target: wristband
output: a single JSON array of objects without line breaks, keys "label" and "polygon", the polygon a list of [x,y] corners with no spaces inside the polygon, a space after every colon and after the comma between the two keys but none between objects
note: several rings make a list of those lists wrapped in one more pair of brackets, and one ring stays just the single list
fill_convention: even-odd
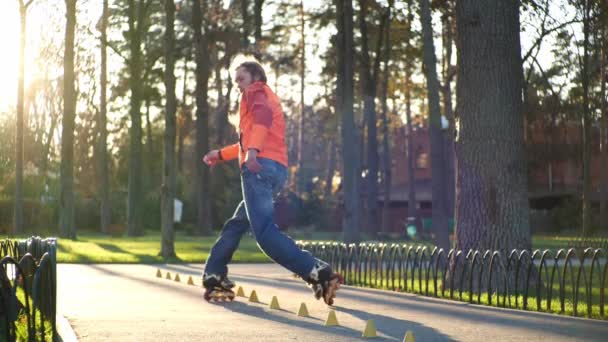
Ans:
[{"label": "wristband", "polygon": [[218,149],[218,154],[219,160],[223,160],[222,154],[220,149],[219,151]]}]

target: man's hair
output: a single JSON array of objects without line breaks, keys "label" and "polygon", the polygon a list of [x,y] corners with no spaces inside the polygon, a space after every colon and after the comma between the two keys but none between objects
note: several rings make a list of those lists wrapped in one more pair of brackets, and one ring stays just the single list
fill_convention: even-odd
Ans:
[{"label": "man's hair", "polygon": [[251,75],[253,80],[255,81],[256,79],[265,83],[267,82],[267,80],[265,72],[262,66],[258,63],[254,61],[247,61],[249,62],[244,62],[239,65],[236,69],[243,68]]}]

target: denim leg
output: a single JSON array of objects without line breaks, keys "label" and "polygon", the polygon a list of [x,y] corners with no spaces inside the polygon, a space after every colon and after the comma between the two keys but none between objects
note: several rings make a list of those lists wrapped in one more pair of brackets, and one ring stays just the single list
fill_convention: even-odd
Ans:
[{"label": "denim leg", "polygon": [[228,273],[227,264],[230,262],[235,251],[238,248],[241,237],[250,227],[250,225],[246,213],[245,202],[241,201],[237,207],[232,217],[225,222],[221,233],[219,237],[215,242],[211,250],[205,266],[205,273],[210,274],[218,274],[224,276]]},{"label": "denim leg", "polygon": [[268,159],[258,158],[263,170],[257,173],[252,173],[244,165],[241,173],[243,194],[247,215],[253,232],[259,246],[271,259],[304,279],[307,278],[314,265],[316,260],[309,252],[301,250],[290,237],[280,232],[274,220],[274,212],[273,199],[283,186],[287,178],[287,170],[283,165]]}]

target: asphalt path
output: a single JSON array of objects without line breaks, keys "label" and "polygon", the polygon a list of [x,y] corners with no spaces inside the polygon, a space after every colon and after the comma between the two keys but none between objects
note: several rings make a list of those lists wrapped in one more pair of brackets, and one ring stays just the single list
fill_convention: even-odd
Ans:
[{"label": "asphalt path", "polygon": [[[250,303],[247,298],[239,297],[232,303],[208,303],[203,300],[201,284],[202,265],[83,265],[59,264],[58,269],[58,310],[60,315],[66,317],[79,341],[346,341],[360,340],[368,319],[373,321],[377,329],[377,340],[402,341],[407,331],[411,331],[418,341],[608,341],[608,322],[540,313],[481,306],[402,293],[343,286],[339,292],[334,306],[330,307],[315,299],[302,280],[293,278],[289,272],[274,264],[231,264],[229,277],[245,290],[247,297],[254,289],[262,303]],[[340,326],[324,326],[330,310],[334,310]],[[311,317],[298,317],[297,312],[302,302],[306,304]],[[269,309],[272,296],[277,296],[281,310]],[[167,271],[174,278],[179,273],[181,282],[165,279]],[[191,275],[196,285],[185,284]],[[157,269],[161,270],[163,278],[156,278]]]}]

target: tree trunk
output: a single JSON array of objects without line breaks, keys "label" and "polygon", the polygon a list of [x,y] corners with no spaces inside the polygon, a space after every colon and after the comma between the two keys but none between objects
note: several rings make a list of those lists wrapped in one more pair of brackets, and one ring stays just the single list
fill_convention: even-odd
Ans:
[{"label": "tree trunk", "polygon": [[[147,165],[151,165],[151,161],[154,155],[153,137],[152,130],[152,126],[150,118],[150,98],[146,98],[144,102],[146,111],[145,110],[146,128],[146,136],[147,148],[148,160]],[[153,178],[153,172],[151,169],[149,170],[150,176],[149,178]]]},{"label": "tree trunk", "polygon": [[413,129],[411,113],[411,91],[409,88],[406,92],[406,116],[407,122],[406,126],[407,138],[407,156],[408,178],[408,221],[416,226],[417,212],[416,187],[415,166],[415,155],[413,137]]},{"label": "tree trunk", "polygon": [[427,86],[428,102],[429,108],[431,160],[432,180],[432,222],[436,245],[446,251],[450,249],[448,220],[447,213],[447,204],[445,162],[444,152],[445,150],[444,138],[442,130],[439,94],[439,84],[436,69],[436,58],[433,40],[433,32],[429,0],[420,0],[420,13],[423,38],[423,52],[424,68]]},{"label": "tree trunk", "polygon": [[[241,45],[246,49],[249,45],[249,32],[250,27],[249,8],[249,1],[247,0],[241,0],[241,13],[243,22],[242,29],[242,40]],[[200,0],[194,0],[192,0],[197,2],[195,3],[200,3]]]},{"label": "tree trunk", "polygon": [[449,125],[445,135],[444,134],[446,149],[445,157],[446,163],[447,209],[447,214],[448,218],[454,218],[455,182],[455,167],[454,144],[454,121],[451,84],[452,80],[453,66],[451,65],[453,37],[453,19],[451,9],[451,2],[445,0],[444,7],[444,13],[442,17],[443,29],[443,49],[444,53],[443,66],[443,74],[444,84],[442,88],[443,92],[443,100],[444,112]]},{"label": "tree trunk", "polygon": [[581,69],[582,91],[583,89],[582,118],[583,173],[582,220],[582,236],[588,236],[591,232],[591,203],[590,199],[591,191],[591,172],[590,168],[591,164],[591,115],[589,107],[589,52],[590,16],[590,7],[589,0],[583,0],[583,33],[584,37],[583,44],[583,59]]},{"label": "tree trunk", "polygon": [[255,0],[254,3],[254,35],[256,47],[256,52],[259,52],[259,49],[261,49],[262,31],[261,27],[262,25],[262,11],[264,0]]},{"label": "tree trunk", "polygon": [[[232,77],[231,79],[230,73],[228,73],[226,88],[226,93],[224,96],[223,109],[223,118],[224,126],[221,132],[224,136],[226,134],[226,130],[229,126],[229,122],[228,117],[230,110],[230,100],[233,87]],[[230,68],[231,59],[226,56],[225,61],[225,68],[228,69]],[[227,142],[224,139],[223,143]]]},{"label": "tree trunk", "polygon": [[[407,130],[407,150],[408,184],[408,223],[412,223],[416,224],[417,214],[415,167],[415,155],[413,139],[413,130],[411,110],[411,79],[413,66],[412,62],[409,58],[404,62],[406,63],[405,72],[405,92],[406,108]],[[406,49],[410,51],[412,34],[411,29],[414,19],[414,7],[411,0],[408,0],[408,24],[406,24]]]},{"label": "tree trunk", "polygon": [[[368,0],[360,0],[360,14],[359,19],[362,45],[361,64],[360,69],[363,82],[364,106],[363,110],[367,128],[367,173],[366,177],[367,201],[367,230],[373,234],[377,231],[376,225],[379,220],[377,199],[378,187],[378,161],[377,122],[375,101],[380,57],[381,57],[380,50],[382,43],[383,35],[379,34],[376,49],[376,60],[372,67],[369,54],[367,28],[368,4]],[[382,16],[379,32],[383,32],[384,27],[386,23],[386,17]]]},{"label": "tree trunk", "polygon": [[385,28],[384,37],[385,42],[384,49],[384,76],[382,86],[382,119],[383,131],[384,183],[384,197],[382,223],[381,232],[388,232],[390,229],[389,223],[390,217],[390,207],[392,182],[391,157],[389,139],[389,127],[387,115],[388,108],[387,101],[389,70],[390,49],[391,49],[390,39],[391,17],[391,12],[394,0],[389,0],[386,16],[387,23]]},{"label": "tree trunk", "polygon": [[111,221],[111,209],[109,197],[109,183],[107,145],[107,44],[107,30],[109,14],[108,0],[104,0],[101,24],[101,45],[100,43],[101,55],[100,95],[99,130],[99,148],[100,194],[100,228],[102,233],[108,233],[108,227]]},{"label": "tree trunk", "polygon": [[515,1],[491,0],[481,2],[473,0],[463,0],[456,3],[457,43],[458,70],[457,75],[457,122],[456,155],[457,159],[456,202],[456,247],[466,252],[471,249],[483,250],[501,250],[503,254],[514,249],[527,249],[531,247],[527,190],[527,170],[524,147],[521,87],[523,80],[520,39],[519,3]]},{"label": "tree trunk", "polygon": [[350,243],[358,242],[360,238],[360,213],[358,204],[359,198],[358,178],[358,158],[356,150],[354,115],[353,107],[354,97],[354,86],[353,75],[354,67],[353,10],[352,1],[334,0],[337,8],[338,48],[338,64],[339,68],[337,78],[337,108],[341,115],[342,161],[342,185],[342,196],[344,204],[342,227],[345,242]]},{"label": "tree trunk", "polygon": [[174,72],[175,64],[175,35],[174,31],[175,11],[175,5],[173,0],[165,0],[166,27],[165,32],[165,71],[164,80],[166,92],[165,115],[164,152],[163,173],[161,191],[161,229],[162,235],[160,255],[165,258],[175,257],[174,238],[174,202],[176,187],[175,156],[176,122],[176,111],[177,103],[175,91],[176,83]]},{"label": "tree trunk", "polygon": [[305,59],[305,25],[303,1],[300,1],[300,32],[301,38],[300,42],[301,46],[300,65],[300,113],[298,131],[297,156],[297,190],[300,194],[310,192],[309,184],[311,175],[309,161],[304,157],[305,151],[304,133],[306,120],[305,113],[305,106],[304,102],[306,62]]},{"label": "tree trunk", "polygon": [[66,24],[65,43],[64,66],[64,112],[62,122],[61,155],[61,168],[60,217],[60,231],[63,238],[76,239],[76,232],[74,224],[74,172],[73,167],[74,151],[74,135],[75,121],[76,99],[74,80],[74,43],[76,24],[76,0],[66,0]]},{"label": "tree trunk", "polygon": [[47,135],[44,143],[42,155],[42,164],[40,168],[40,174],[47,175],[48,169],[49,157],[49,153],[53,139],[53,134],[55,130],[58,123],[58,115],[51,114],[51,120]]},{"label": "tree trunk", "polygon": [[[154,185],[157,180],[155,176],[155,169],[153,161],[155,157],[154,154],[152,127],[150,117],[150,98],[147,96],[145,96],[144,104],[145,108],[146,134],[146,145],[145,143],[146,151],[144,161],[146,167],[144,171],[144,189],[149,189]],[[143,193],[144,198],[146,196],[145,191]],[[143,82],[146,83],[145,79]]]},{"label": "tree trunk", "polygon": [[18,234],[23,232],[23,164],[24,138],[24,80],[25,58],[26,34],[26,27],[27,11],[30,1],[26,4],[21,0],[19,1],[20,19],[20,47],[17,106],[16,135],[16,152],[15,165],[16,169],[15,178],[15,186],[14,221],[13,234]]},{"label": "tree trunk", "polygon": [[332,137],[329,146],[327,155],[328,155],[327,171],[326,175],[325,184],[324,195],[324,199],[328,199],[332,194],[332,189],[333,181],[336,165],[336,143],[335,138]]},{"label": "tree trunk", "polygon": [[130,0],[128,10],[130,55],[129,64],[130,77],[129,78],[129,86],[131,94],[130,101],[130,111],[131,125],[129,134],[130,138],[129,163],[128,188],[128,200],[127,215],[128,225],[127,232],[128,236],[140,236],[144,234],[143,225],[143,201],[142,156],[142,131],[141,104],[143,96],[142,81],[142,69],[143,61],[141,47],[144,23],[145,5],[143,0],[139,1],[136,5],[135,0]]},{"label": "tree trunk", "polygon": [[[197,224],[197,233],[201,235],[207,235],[210,231],[210,183],[210,173],[208,168],[200,161],[198,157],[202,157],[209,149],[209,117],[208,94],[209,64],[209,59],[208,44],[206,34],[203,34],[201,0],[193,0],[193,11],[192,20],[196,52],[196,125],[197,131],[196,135],[197,177],[197,211],[198,215]],[[206,0],[203,0],[202,5],[206,13]]]},{"label": "tree trunk", "polygon": [[[608,39],[606,29],[604,23],[601,30],[601,92],[601,97],[602,127],[600,136],[601,158],[601,164],[600,169],[604,170],[608,170],[608,102],[606,98],[607,66]],[[600,229],[608,230],[608,172],[602,172],[600,180]]]},{"label": "tree trunk", "polygon": [[180,123],[178,127],[177,166],[177,172],[180,173],[182,172],[183,159],[184,141],[186,137],[187,133],[186,128],[186,123],[189,117],[190,109],[186,103],[187,97],[188,64],[188,55],[186,55],[184,61],[183,89],[182,94],[182,98],[180,118]]}]

